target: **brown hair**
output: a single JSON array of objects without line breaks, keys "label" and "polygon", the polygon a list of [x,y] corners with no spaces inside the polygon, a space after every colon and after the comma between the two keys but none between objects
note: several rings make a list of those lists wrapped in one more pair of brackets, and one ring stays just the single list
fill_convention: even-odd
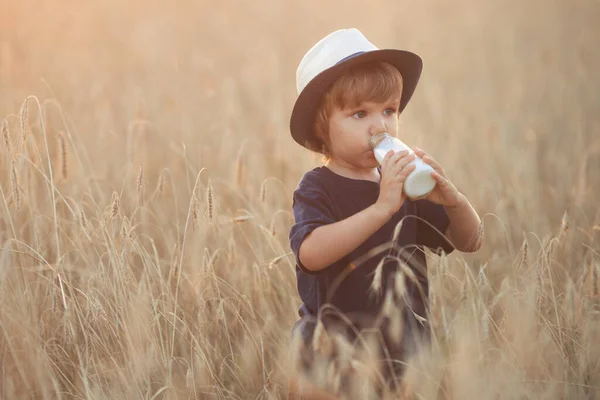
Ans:
[{"label": "brown hair", "polygon": [[400,98],[402,87],[402,77],[399,71],[389,63],[383,62],[371,62],[357,65],[347,69],[335,82],[322,97],[318,111],[315,117],[314,130],[315,136],[321,143],[321,148],[316,150],[323,155],[323,161],[328,161],[331,155],[329,136],[329,118],[334,109],[343,109],[355,107],[364,102],[383,102],[398,94]]}]

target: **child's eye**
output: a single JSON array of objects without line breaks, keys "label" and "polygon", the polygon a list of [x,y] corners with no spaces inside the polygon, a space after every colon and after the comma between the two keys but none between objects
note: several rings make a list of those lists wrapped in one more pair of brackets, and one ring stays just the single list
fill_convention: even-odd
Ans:
[{"label": "child's eye", "polygon": [[366,114],[366,112],[364,111],[359,111],[355,113],[354,112],[353,117],[358,118],[363,118]]},{"label": "child's eye", "polygon": [[391,115],[395,113],[396,111],[397,110],[393,108],[389,108],[384,111],[384,113],[387,115]]}]

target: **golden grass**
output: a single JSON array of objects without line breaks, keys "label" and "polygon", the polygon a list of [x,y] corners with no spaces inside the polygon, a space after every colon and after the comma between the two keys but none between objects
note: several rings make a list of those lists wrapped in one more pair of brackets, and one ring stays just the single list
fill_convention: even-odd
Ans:
[{"label": "golden grass", "polygon": [[[9,7],[0,15],[0,112],[3,136],[0,154],[0,398],[183,398],[285,398],[297,355],[289,334],[299,305],[295,284],[294,261],[286,238],[292,221],[291,194],[303,173],[318,163],[292,141],[286,126],[295,95],[294,69],[306,49],[330,30],[355,25],[381,47],[404,47],[420,53],[426,62],[423,79],[401,122],[405,140],[432,153],[480,212],[487,228],[484,248],[479,253],[430,259],[433,347],[409,362],[403,389],[419,398],[550,399],[600,398],[599,294],[600,252],[600,149],[598,23],[600,10],[594,1],[549,2],[442,2],[438,1],[306,2],[193,3],[119,2],[112,0],[89,5],[29,0]],[[321,364],[313,371],[323,387],[358,390],[373,374],[368,353],[362,358],[344,343],[319,333],[319,348],[346,356],[336,365]],[[357,371],[351,385],[343,386],[343,374]]]}]

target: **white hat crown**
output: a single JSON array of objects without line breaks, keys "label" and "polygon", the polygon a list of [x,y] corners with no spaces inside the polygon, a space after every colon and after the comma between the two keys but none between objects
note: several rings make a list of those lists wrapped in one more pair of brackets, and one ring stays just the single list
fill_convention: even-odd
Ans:
[{"label": "white hat crown", "polygon": [[343,29],[332,32],[317,43],[305,54],[298,67],[296,74],[296,83],[298,94],[300,94],[313,78],[325,70],[332,67],[341,61],[354,55],[360,53],[379,50],[377,47],[367,40],[365,36],[358,30],[354,28]]}]

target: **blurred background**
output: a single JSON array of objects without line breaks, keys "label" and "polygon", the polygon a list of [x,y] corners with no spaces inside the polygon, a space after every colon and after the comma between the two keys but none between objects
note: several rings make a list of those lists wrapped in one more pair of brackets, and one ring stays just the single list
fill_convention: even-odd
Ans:
[{"label": "blurred background", "polygon": [[[279,396],[284,392],[283,359],[299,302],[287,237],[292,222],[291,195],[303,173],[320,164],[318,158],[292,141],[287,124],[296,95],[295,71],[303,55],[315,42],[338,28],[357,27],[379,48],[402,48],[418,53],[424,60],[423,75],[413,98],[400,119],[403,141],[424,148],[442,164],[457,187],[468,197],[486,223],[486,245],[475,255],[452,255],[451,264],[460,282],[466,264],[476,272],[485,264],[492,287],[498,287],[504,277],[524,275],[513,268],[525,241],[530,255],[528,265],[540,276],[539,260],[558,269],[546,277],[556,284],[571,280],[579,293],[597,295],[600,212],[597,201],[600,194],[600,3],[594,0],[464,1],[319,1],[247,0],[200,1],[25,1],[0,3],[0,113],[6,133],[0,146],[0,182],[4,201],[0,230],[3,253],[0,264],[27,270],[20,275],[11,268],[3,272],[3,317],[13,322],[4,325],[3,351],[13,354],[0,383],[8,395],[31,390],[50,398],[54,387],[89,397],[117,396],[104,382],[155,382],[135,393],[150,397],[162,387],[198,388],[188,381],[203,374],[190,366],[179,371],[158,361],[160,355],[177,353],[192,366],[193,352],[185,349],[186,339],[145,330],[143,321],[163,313],[149,305],[165,292],[192,335],[202,331],[209,342],[229,331],[234,342],[214,349],[211,372],[205,374],[207,393],[218,397]],[[83,324],[81,316],[48,317],[42,329],[37,322],[57,296],[66,312],[69,299],[81,305],[75,287],[89,295],[91,288],[105,294],[105,310],[148,305],[144,317],[121,316],[145,335],[146,347],[130,344],[129,351],[142,356],[115,361],[116,378],[93,357],[76,365],[94,366],[97,375],[78,379],[81,369],[67,360],[81,356],[78,342],[47,329]],[[129,264],[138,285],[135,300],[116,290],[118,281],[87,281],[112,263]],[[247,300],[251,311],[223,311],[201,308],[208,304],[204,284]],[[177,275],[190,286],[171,299],[171,289],[142,289],[143,278],[151,263],[164,281],[163,272]],[[221,368],[248,339],[256,348],[245,370]],[[52,379],[26,377],[20,371],[43,360],[53,360]],[[454,288],[435,283],[432,290],[451,305],[464,289],[464,281]],[[548,379],[585,381],[583,371],[566,368],[544,375]],[[135,228],[141,232],[134,242],[118,243],[119,231]],[[64,345],[64,353],[46,351],[39,343],[53,338]],[[32,279],[39,283],[27,300],[7,287],[27,288]],[[219,311],[225,324],[206,333],[201,329]],[[28,341],[16,344],[25,328],[15,322],[20,318],[30,321]],[[561,252],[544,259],[551,242],[561,237]],[[107,355],[121,348],[99,333]],[[546,304],[554,309],[564,290],[556,288]],[[37,250],[36,262],[22,255],[24,243]],[[454,393],[466,395],[473,386],[463,380]],[[116,337],[137,337],[136,330],[122,329]],[[37,265],[52,274],[26,276]],[[242,320],[256,333],[236,333]],[[96,233],[82,232],[86,215]],[[127,219],[116,226],[105,221],[118,215]],[[35,355],[16,357],[30,346],[38,349]],[[79,337],[84,342],[94,336],[83,327]],[[124,249],[136,255],[129,261],[120,258]],[[582,394],[582,385],[559,393]],[[215,281],[204,281],[207,264]],[[99,392],[81,388],[94,381]],[[133,378],[126,368],[143,368]],[[146,369],[161,364],[159,375]],[[49,178],[59,194],[53,199]],[[196,321],[197,305],[205,315]],[[559,358],[569,364],[566,349]],[[60,283],[72,285],[71,295]],[[169,201],[157,196],[165,190]],[[47,295],[47,287],[60,295]]]},{"label": "blurred background", "polygon": [[[50,124],[50,129],[69,129],[78,143],[97,150],[88,155],[96,173],[102,175],[130,160],[119,156],[129,123],[141,117],[153,124],[154,139],[169,147],[185,143],[193,160],[218,175],[226,175],[234,164],[216,155],[244,144],[254,181],[277,175],[291,189],[312,158],[290,140],[288,122],[295,95],[295,69],[305,51],[324,35],[342,27],[357,27],[380,48],[397,47],[417,52],[424,58],[424,72],[418,91],[402,119],[408,141],[424,146],[444,163],[459,187],[473,183],[469,193],[485,192],[486,203],[520,201],[525,187],[534,208],[542,202],[556,208],[557,214],[546,221],[509,221],[515,232],[541,225],[546,228],[562,216],[563,208],[582,205],[598,177],[598,142],[590,141],[598,135],[598,76],[600,57],[596,49],[600,8],[595,1],[461,2],[422,1],[418,3],[376,0],[367,5],[359,2],[222,1],[217,3],[183,1],[173,4],[157,1],[75,3],[66,1],[4,2],[1,23],[0,115],[16,113],[27,94],[59,102],[68,125]],[[152,159],[152,165],[161,166],[173,155],[158,145],[138,157]],[[495,180],[497,174],[518,174],[523,187],[500,187]],[[108,153],[115,156],[112,163],[102,162]],[[48,118],[55,118],[55,110],[48,111]]]}]

